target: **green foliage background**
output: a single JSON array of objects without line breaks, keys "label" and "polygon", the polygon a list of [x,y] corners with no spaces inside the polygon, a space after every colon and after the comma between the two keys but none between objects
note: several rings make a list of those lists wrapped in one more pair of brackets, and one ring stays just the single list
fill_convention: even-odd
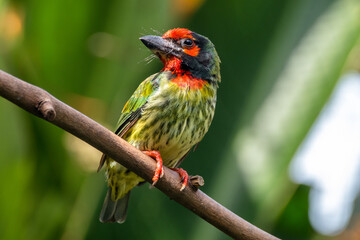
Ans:
[{"label": "green foliage background", "polygon": [[[125,102],[141,81],[162,67],[158,59],[148,64],[144,60],[150,53],[137,39],[143,35],[163,33],[170,28],[185,27],[209,37],[215,45],[222,61],[222,83],[219,90],[215,119],[209,132],[198,148],[182,165],[189,173],[202,175],[206,182],[203,191],[242,217],[263,229],[284,239],[325,239],[313,231],[308,220],[308,188],[296,185],[290,181],[287,170],[290,160],[331,93],[339,77],[345,70],[353,69],[351,54],[359,45],[357,41],[360,34],[360,1],[311,0],[297,1],[276,0],[266,1],[256,0],[200,1],[172,0],[92,1],[0,0],[0,69],[45,89],[58,98],[112,129]],[[228,239],[228,237],[155,189],[150,190],[145,186],[135,189],[132,194],[126,224],[100,224],[98,217],[105,192],[104,174],[94,172],[100,153],[80,143],[60,129],[27,113],[2,98],[0,102],[0,239],[170,239]],[[263,163],[253,162],[253,154],[264,154]],[[277,87],[284,79],[290,81],[284,90]],[[296,60],[300,63],[311,63],[310,68],[295,64]],[[278,131],[271,131],[274,124],[282,124]],[[279,98],[279,105],[271,104],[273,98]]]}]

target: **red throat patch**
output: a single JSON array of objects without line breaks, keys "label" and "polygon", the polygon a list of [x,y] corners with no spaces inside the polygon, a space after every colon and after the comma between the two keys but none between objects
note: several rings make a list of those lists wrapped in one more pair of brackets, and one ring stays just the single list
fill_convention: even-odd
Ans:
[{"label": "red throat patch", "polygon": [[163,67],[162,71],[170,71],[175,74],[179,74],[184,72],[185,71],[181,70],[181,60],[173,56],[169,58],[167,58],[161,59],[164,65],[164,69]]},{"label": "red throat patch", "polygon": [[202,88],[206,83],[206,81],[201,79],[195,78],[189,75],[185,74],[183,75],[179,75],[175,78],[170,81],[176,84],[181,88],[189,88],[192,90],[197,90],[202,89]]}]

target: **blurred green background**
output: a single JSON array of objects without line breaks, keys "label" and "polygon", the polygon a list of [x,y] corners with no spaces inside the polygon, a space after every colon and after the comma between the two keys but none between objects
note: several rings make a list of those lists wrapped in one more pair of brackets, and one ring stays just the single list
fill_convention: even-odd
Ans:
[{"label": "blurred green background", "polygon": [[[150,34],[162,34],[170,28],[185,27],[210,38],[215,45],[222,61],[222,83],[219,89],[215,118],[209,132],[196,151],[190,155],[182,165],[190,174],[203,176],[206,183],[202,190],[235,213],[263,229],[283,239],[359,239],[359,229],[350,227],[338,235],[330,237],[321,235],[311,228],[308,216],[308,187],[295,184],[289,179],[288,166],[294,154],[329,97],[340,76],[350,70],[359,70],[360,1],[304,0],[230,0],[226,1],[204,0],[162,0],[94,1],[0,0],[0,69],[38,86],[112,130],[115,125],[123,105],[141,81],[161,68],[161,61],[155,60],[149,63],[144,59],[151,54],[137,38]],[[142,186],[132,192],[126,224],[101,224],[98,219],[106,188],[104,174],[95,172],[101,154],[62,130],[27,113],[0,97],[0,239],[164,239],[230,239],[225,235],[157,190]],[[358,218],[354,215],[351,226],[359,226]]]}]

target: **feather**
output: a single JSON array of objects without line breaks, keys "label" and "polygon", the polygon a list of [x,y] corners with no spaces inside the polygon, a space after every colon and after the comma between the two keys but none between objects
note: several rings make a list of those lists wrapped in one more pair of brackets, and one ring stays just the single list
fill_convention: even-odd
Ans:
[{"label": "feather", "polygon": [[[152,75],[143,81],[136,90],[125,105],[120,116],[115,133],[121,137],[130,129],[141,116],[141,111],[146,103],[149,97],[154,91],[157,87],[155,81],[159,74],[158,73]],[[107,158],[106,154],[103,154],[100,160],[97,172],[99,172],[103,166]]]},{"label": "feather", "polygon": [[102,210],[101,211],[99,220],[103,223],[109,222],[113,222],[122,223],[126,220],[127,210],[130,193],[130,190],[123,198],[116,200],[118,201],[112,201],[111,196],[111,188],[109,188],[103,204]]}]

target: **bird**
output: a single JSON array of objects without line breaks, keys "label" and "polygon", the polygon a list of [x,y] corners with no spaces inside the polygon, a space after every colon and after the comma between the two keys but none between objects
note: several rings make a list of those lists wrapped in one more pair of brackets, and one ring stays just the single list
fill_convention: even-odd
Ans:
[{"label": "bird", "polygon": [[[162,70],[146,78],[138,87],[125,105],[120,116],[115,133],[145,154],[155,159],[157,163],[154,175],[152,179],[154,186],[164,173],[163,165],[179,173],[182,182],[181,191],[187,186],[189,176],[186,171],[178,167],[194,146],[195,149],[208,131],[214,116],[217,97],[217,89],[221,81],[220,68],[220,59],[213,43],[206,37],[184,28],[175,28],[167,31],[162,36],[148,35],[139,37],[143,44],[156,56],[160,59],[163,64]],[[104,154],[101,158],[98,170],[105,164],[108,189],[99,218],[100,222],[112,222],[123,223],[126,219],[128,203],[131,189],[144,182],[142,178]]]}]

